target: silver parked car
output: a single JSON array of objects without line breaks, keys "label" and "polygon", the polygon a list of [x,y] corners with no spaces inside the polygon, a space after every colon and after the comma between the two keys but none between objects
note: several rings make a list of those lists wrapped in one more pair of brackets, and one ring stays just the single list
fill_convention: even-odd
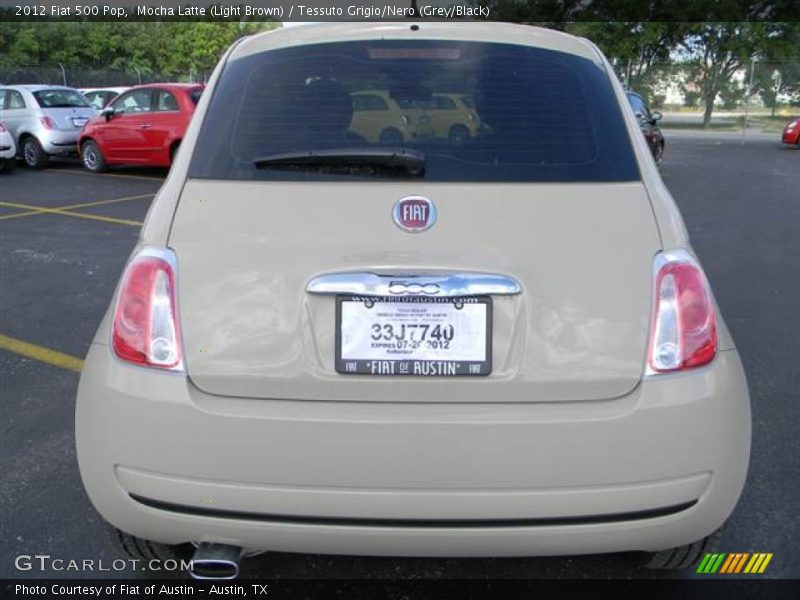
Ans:
[{"label": "silver parked car", "polygon": [[[650,567],[690,566],[712,545],[743,490],[750,451],[750,402],[743,367],[673,199],[665,186],[614,70],[593,43],[554,31],[505,23],[405,23],[318,24],[245,38],[225,55],[207,86],[166,182],[155,200],[85,362],[78,392],[76,422],[77,453],[85,489],[121,547],[136,558],[193,555],[195,576],[235,576],[241,556],[262,550],[392,556],[529,556],[631,551],[647,553]],[[367,89],[406,105],[423,105],[438,93],[470,96],[482,127],[469,137],[428,136],[390,142],[354,132],[352,92]]]},{"label": "silver parked car", "polygon": [[13,138],[7,127],[0,120],[0,172],[5,173],[14,170],[16,166],[16,146]]},{"label": "silver parked car", "polygon": [[44,85],[18,85],[0,87],[0,118],[6,125],[17,144],[17,150],[23,158],[27,166],[37,169],[46,167],[51,156],[77,154],[77,142],[79,134],[85,123],[98,112],[93,108],[79,91],[69,87]]}]

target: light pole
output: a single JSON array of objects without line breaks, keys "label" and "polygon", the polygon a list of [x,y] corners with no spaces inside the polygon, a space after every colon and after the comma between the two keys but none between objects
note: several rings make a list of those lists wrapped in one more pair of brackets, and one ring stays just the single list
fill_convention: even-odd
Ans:
[{"label": "light pole", "polygon": [[741,144],[745,144],[745,138],[749,113],[749,106],[751,99],[754,81],[754,74],[757,62],[757,56],[753,55],[751,58],[751,67],[748,85],[747,84],[747,89],[745,101],[745,111],[741,137]]}]

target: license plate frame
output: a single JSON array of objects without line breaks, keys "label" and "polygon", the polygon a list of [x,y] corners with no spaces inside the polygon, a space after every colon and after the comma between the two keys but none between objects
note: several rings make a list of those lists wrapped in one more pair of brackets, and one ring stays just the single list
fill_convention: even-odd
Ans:
[{"label": "license plate frame", "polygon": [[[335,370],[340,375],[412,376],[444,378],[459,377],[484,377],[490,375],[492,371],[493,304],[491,296],[481,296],[457,298],[438,298],[411,296],[390,297],[370,296],[337,295],[335,315]],[[348,302],[376,303],[447,304],[479,304],[485,306],[485,352],[483,361],[456,359],[408,359],[342,358],[342,319],[343,305]],[[381,363],[376,367],[375,362]]]},{"label": "license plate frame", "polygon": [[72,122],[74,127],[77,128],[83,128],[89,120],[87,117],[72,117]]}]

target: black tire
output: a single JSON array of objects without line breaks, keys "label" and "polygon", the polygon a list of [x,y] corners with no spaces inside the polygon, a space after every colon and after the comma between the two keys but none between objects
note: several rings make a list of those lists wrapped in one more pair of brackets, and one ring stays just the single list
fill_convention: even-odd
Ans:
[{"label": "black tire", "polygon": [[381,131],[379,137],[379,142],[382,144],[392,145],[397,144],[401,144],[404,140],[402,132],[400,130],[393,127],[389,127]]},{"label": "black tire", "polygon": [[169,154],[170,162],[170,166],[173,164],[181,143],[180,139],[179,141],[173,143],[173,144],[170,149]]},{"label": "black tire", "polygon": [[98,173],[104,172],[108,170],[108,164],[98,144],[92,140],[87,140],[81,147],[81,160],[84,167],[91,172]]},{"label": "black tire", "polygon": [[696,565],[707,552],[713,552],[717,549],[723,533],[723,526],[713,533],[698,541],[679,547],[638,555],[636,561],[641,567],[656,570],[671,570],[686,569]]},{"label": "black tire", "polygon": [[142,539],[122,531],[104,521],[112,546],[118,555],[124,558],[132,558],[143,562],[143,566],[147,568],[147,563],[152,560],[164,561],[169,560],[189,560],[193,554],[194,548],[191,544],[173,545],[163,544]]},{"label": "black tire", "polygon": [[460,144],[465,142],[469,140],[471,136],[469,130],[466,126],[462,125],[453,125],[450,129],[448,134],[449,140],[455,143]]},{"label": "black tire", "polygon": [[658,143],[655,150],[654,157],[656,164],[660,165],[662,163],[663,159],[665,145],[663,141]]},{"label": "black tire", "polygon": [[16,158],[9,158],[7,159],[0,159],[0,172],[5,173],[9,173],[16,169],[17,164],[16,163]]},{"label": "black tire", "polygon": [[27,167],[34,169],[44,169],[49,163],[49,158],[36,138],[32,137],[27,137],[21,143],[23,159]]}]

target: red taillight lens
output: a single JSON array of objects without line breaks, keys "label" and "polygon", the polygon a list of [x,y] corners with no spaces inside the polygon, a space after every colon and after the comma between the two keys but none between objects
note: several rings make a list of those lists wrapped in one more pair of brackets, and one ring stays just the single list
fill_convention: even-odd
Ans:
[{"label": "red taillight lens", "polygon": [[143,251],[131,261],[125,271],[117,300],[112,330],[112,345],[115,353],[121,359],[138,364],[168,369],[182,369],[182,354],[175,298],[175,274],[172,266],[175,262],[169,251],[159,250],[154,252]]},{"label": "red taillight lens", "polygon": [[718,346],[716,316],[709,285],[700,265],[689,252],[678,250],[659,254],[656,258],[655,279],[655,302],[648,358],[649,369],[656,373],[676,371],[701,366],[710,363],[716,355]]},{"label": "red taillight lens", "polygon": [[51,117],[46,116],[40,118],[40,121],[45,129],[50,130],[52,130],[56,128],[56,127],[55,123]]},{"label": "red taillight lens", "polygon": [[8,131],[7,130],[3,124],[1,122],[0,125],[0,133],[4,133]]}]

